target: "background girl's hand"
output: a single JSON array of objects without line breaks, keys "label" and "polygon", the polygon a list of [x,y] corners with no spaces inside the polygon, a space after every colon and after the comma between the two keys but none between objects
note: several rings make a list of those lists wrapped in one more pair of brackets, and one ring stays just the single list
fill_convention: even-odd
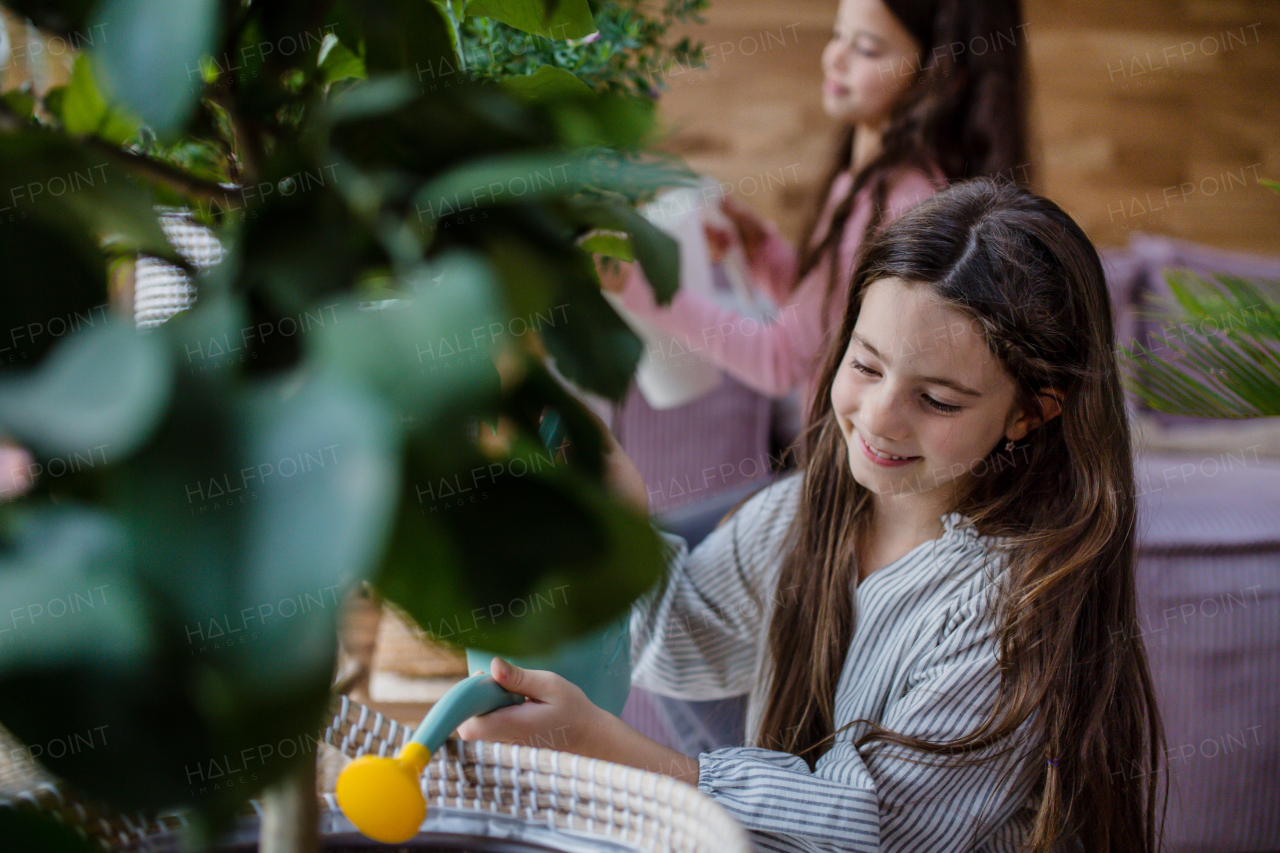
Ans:
[{"label": "background girl's hand", "polygon": [[767,238],[768,233],[763,221],[755,213],[726,196],[721,199],[721,210],[735,226],[744,249],[748,262],[754,263],[756,257]]},{"label": "background girl's hand", "polygon": [[597,732],[601,729],[601,715],[611,716],[590,701],[580,688],[553,672],[521,669],[499,658],[494,658],[490,670],[496,681],[507,690],[528,697],[524,703],[503,708],[465,721],[456,731],[462,740],[496,741],[586,754],[594,749]]},{"label": "background girl's hand", "polygon": [[601,283],[602,289],[614,293],[620,293],[623,289],[630,276],[633,262],[623,261],[617,258],[597,254],[593,254],[593,259]]},{"label": "background girl's hand", "polygon": [[735,238],[734,232],[704,221],[704,230],[708,244],[710,260],[714,264],[720,263]]}]

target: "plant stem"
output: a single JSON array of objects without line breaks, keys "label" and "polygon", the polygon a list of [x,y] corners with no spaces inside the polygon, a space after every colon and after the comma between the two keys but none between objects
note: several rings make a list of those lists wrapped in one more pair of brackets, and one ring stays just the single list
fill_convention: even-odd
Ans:
[{"label": "plant stem", "polygon": [[82,140],[89,147],[115,160],[125,168],[139,176],[156,183],[162,184],[189,197],[215,202],[227,209],[234,207],[238,199],[243,202],[236,192],[230,191],[218,184],[198,178],[170,164],[135,153],[93,137],[87,137]]},{"label": "plant stem", "polygon": [[305,760],[297,772],[285,778],[264,792],[263,801],[264,812],[259,837],[259,853],[315,853],[318,849],[318,815],[316,773],[316,765],[314,756],[309,760]]},{"label": "plant stem", "polygon": [[455,47],[459,62],[459,70],[465,74],[468,70],[466,54],[466,47],[463,41],[460,22],[453,6],[453,0],[444,0],[444,8],[454,36]]}]

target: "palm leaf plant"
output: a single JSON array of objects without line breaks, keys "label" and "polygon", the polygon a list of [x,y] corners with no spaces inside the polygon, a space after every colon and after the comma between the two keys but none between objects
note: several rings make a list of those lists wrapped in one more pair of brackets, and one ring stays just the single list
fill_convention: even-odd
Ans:
[{"label": "palm leaf plant", "polygon": [[[1180,335],[1163,335],[1159,344],[1137,340],[1120,352],[1126,368],[1126,384],[1143,403],[1157,411],[1206,418],[1235,419],[1280,416],[1280,283],[1254,282],[1234,276],[1218,274],[1210,278],[1175,269],[1164,274],[1173,298],[1143,315],[1160,322],[1166,330],[1179,330]],[[1271,189],[1280,193],[1280,183],[1264,182]]]},{"label": "palm leaf plant", "polygon": [[[10,209],[1,228],[0,433],[34,453],[35,488],[0,511],[0,720],[50,772],[118,809],[182,809],[193,817],[193,845],[208,844],[247,798],[310,767],[328,698],[341,600],[366,580],[433,634],[503,652],[533,652],[610,620],[659,577],[659,544],[645,518],[615,500],[604,483],[600,434],[536,353],[546,348],[557,372],[588,391],[620,398],[640,356],[640,343],[600,295],[592,264],[578,243],[599,229],[622,234],[663,300],[676,289],[676,245],[635,213],[634,202],[688,175],[675,164],[643,156],[653,121],[651,105],[625,95],[601,93],[552,65],[502,82],[467,74],[437,86],[423,69],[458,68],[466,24],[478,12],[527,31],[583,40],[598,31],[586,0],[98,0],[6,0],[51,35],[86,46],[66,87],[8,92],[0,102],[0,188]],[[108,270],[142,253],[168,259],[196,278],[196,305],[145,334],[113,308]],[[228,253],[219,266],[197,271],[170,247],[156,222],[156,205],[183,206],[215,231]],[[574,452],[569,460],[538,443],[538,416],[548,404],[562,411]],[[103,733],[91,749],[57,753],[39,747],[87,731]],[[5,814],[7,831],[42,831],[31,815]],[[556,608],[512,608],[559,589]],[[509,426],[501,443],[477,439],[500,420]],[[396,298],[397,310],[366,308]]]},{"label": "palm leaf plant", "polygon": [[1280,300],[1265,285],[1222,274],[1207,278],[1176,270],[1165,275],[1181,313],[1170,310],[1154,314],[1167,328],[1207,330],[1199,335],[1166,336],[1158,346],[1136,340],[1126,354],[1132,377],[1130,387],[1146,405],[1161,412],[1207,418],[1255,418],[1280,416]]}]

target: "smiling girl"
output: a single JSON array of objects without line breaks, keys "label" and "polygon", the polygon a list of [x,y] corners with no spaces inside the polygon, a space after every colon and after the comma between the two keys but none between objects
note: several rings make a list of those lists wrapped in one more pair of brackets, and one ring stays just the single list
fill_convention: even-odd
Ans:
[{"label": "smiling girl", "polygon": [[739,234],[713,237],[713,244],[740,238],[748,259],[750,283],[779,307],[774,319],[760,329],[707,297],[681,290],[668,306],[658,306],[637,264],[599,269],[604,287],[619,294],[628,310],[700,350],[700,354],[760,394],[779,397],[799,387],[809,397],[820,357],[845,305],[848,275],[864,238],[952,180],[994,175],[1025,184],[1031,175],[1026,151],[1025,32],[1018,0],[841,0],[831,37],[822,54],[822,101],[825,112],[841,126],[834,152],[798,253],[768,224],[728,198],[723,206]]},{"label": "smiling girl", "polygon": [[[493,672],[499,683],[534,700],[470,720],[458,731],[465,739],[524,740],[555,730],[567,732],[568,750],[663,772],[695,784],[751,830],[758,849],[785,851],[1056,851],[1152,853],[1158,849],[1157,774],[1162,732],[1141,639],[1124,629],[1135,620],[1133,471],[1108,299],[1098,255],[1077,225],[1056,204],[1008,185],[981,179],[956,185],[904,215],[873,238],[853,274],[844,318],[825,360],[803,439],[802,471],[760,492],[694,550],[665,534],[670,575],[632,609],[633,684],[683,699],[714,699],[749,691],[748,745],[682,757],[592,705],[577,687],[549,672],[519,670],[495,658]],[[616,449],[612,469],[621,488],[637,489]]]}]

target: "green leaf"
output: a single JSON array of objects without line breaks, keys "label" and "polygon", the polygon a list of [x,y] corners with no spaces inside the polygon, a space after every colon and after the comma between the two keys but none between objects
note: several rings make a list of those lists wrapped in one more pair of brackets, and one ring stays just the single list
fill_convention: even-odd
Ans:
[{"label": "green leaf", "polygon": [[375,3],[364,0],[344,0],[335,8],[335,17],[350,24],[364,39],[363,60],[370,76],[381,74],[402,74],[415,86],[443,62],[448,62],[456,70],[458,62],[447,22],[437,7],[428,0],[385,0]]},{"label": "green leaf", "polygon": [[[0,185],[9,187],[7,198],[0,198],[0,214],[12,211],[35,226],[63,234],[63,240],[85,245],[78,253],[102,257],[98,248],[90,243],[94,240],[119,248],[139,251],[184,265],[162,232],[149,190],[124,172],[108,155],[83,142],[31,127],[10,133],[0,133]],[[37,267],[61,263],[56,253],[46,257],[34,251],[26,252],[33,257],[17,259],[7,253],[3,256],[18,266]],[[35,281],[22,276],[18,269],[9,267],[15,281]],[[22,222],[5,225],[10,229]]]},{"label": "green leaf", "polygon": [[496,374],[488,354],[497,339],[490,330],[495,322],[501,327],[507,318],[491,272],[474,256],[451,254],[438,257],[429,269],[424,267],[401,284],[413,296],[396,307],[370,311],[346,304],[337,311],[337,321],[313,336],[313,355],[322,365],[375,388],[401,414],[428,426],[460,408],[483,404],[496,398]]},{"label": "green leaf", "polygon": [[585,251],[626,261],[633,261],[635,257],[630,241],[625,233],[621,234],[610,232],[599,231],[591,234],[581,241],[579,245]]},{"label": "green leaf", "polygon": [[12,89],[0,95],[0,100],[9,111],[18,116],[25,119],[31,119],[34,113],[36,102],[34,95],[26,88]]},{"label": "green leaf", "polygon": [[659,229],[630,207],[620,202],[608,200],[598,201],[575,201],[574,206],[582,222],[600,228],[625,232],[630,235],[633,251],[654,291],[659,304],[668,304],[679,286],[679,247],[674,239]]},{"label": "green leaf", "polygon": [[[489,157],[475,156],[460,166],[447,170],[421,187],[413,200],[421,221],[429,225],[456,212],[492,205],[502,205],[571,196],[583,192],[623,194],[680,181],[682,173],[674,172],[663,163],[636,162],[601,153],[584,155],[557,148],[547,151],[526,151]],[[608,222],[623,222],[632,228],[654,230],[642,217],[626,215],[627,206],[584,199],[581,204],[574,203],[569,213],[590,213]],[[647,250],[661,252],[662,238],[645,236]]]},{"label": "green leaf", "polygon": [[591,95],[592,89],[570,72],[551,66],[543,66],[531,75],[515,76],[504,79],[501,84],[507,90],[522,96],[540,99],[550,99],[563,96]]},{"label": "green leaf", "polygon": [[383,76],[367,80],[361,85],[344,92],[327,104],[324,110],[324,120],[332,124],[339,124],[376,118],[402,109],[414,101],[418,94],[408,78],[397,76]]},{"label": "green leaf", "polygon": [[71,80],[58,104],[64,129],[71,134],[96,136],[112,143],[122,144],[134,136],[138,128],[137,122],[126,115],[125,111],[108,103],[96,82],[89,53],[76,56]]},{"label": "green leaf", "polygon": [[323,39],[317,61],[325,83],[332,83],[346,79],[364,79],[366,75],[364,62],[339,41],[336,35],[329,33]]},{"label": "green leaf", "polygon": [[330,666],[333,635],[341,602],[352,586],[369,575],[389,533],[398,486],[396,416],[386,404],[364,388],[330,374],[321,374],[293,392],[285,383],[264,386],[248,396],[237,414],[244,440],[243,467],[230,474],[232,486],[247,484],[256,495],[241,527],[244,546],[239,568],[244,577],[236,592],[240,608],[272,606],[278,619],[264,618],[256,625],[260,643],[274,654],[245,654],[235,671],[250,684],[297,689]]},{"label": "green leaf", "polygon": [[[259,200],[244,205],[258,215],[248,218],[240,234],[237,291],[256,294],[265,300],[260,309],[263,321],[272,322],[282,316],[295,316],[309,308],[337,304],[366,264],[385,264],[385,257],[369,221],[358,218],[339,191],[336,166],[299,165],[288,169],[279,167],[273,174],[263,176],[254,191]],[[294,346],[280,337],[262,342],[288,355]]]},{"label": "green leaf", "polygon": [[[105,260],[99,250],[81,233],[64,223],[60,226],[35,218],[21,201],[14,202],[12,195],[0,203],[11,202],[19,221],[6,223],[0,230],[0,258],[4,259],[6,286],[0,288],[0,317],[4,318],[3,332],[0,336],[0,376],[9,376],[36,367],[69,332],[93,323],[105,322],[107,296]],[[4,161],[0,159],[0,176],[7,177]],[[16,182],[11,187],[26,190],[29,184]]]},{"label": "green leaf", "polygon": [[526,32],[556,41],[563,41],[585,37],[596,31],[596,26],[587,0],[556,0],[549,2],[542,0],[470,0],[466,5],[466,15],[491,18]]},{"label": "green leaf", "polygon": [[[166,593],[182,620],[193,623],[269,602],[275,593],[318,594],[336,584],[345,587],[371,568],[390,510],[386,496],[394,490],[395,414],[373,394],[331,371],[292,371],[242,387],[224,361],[247,356],[244,334],[259,334],[260,327],[243,321],[233,305],[213,303],[198,306],[161,328],[178,354],[193,354],[177,377],[174,401],[155,433],[121,475],[126,484],[128,524],[144,544],[145,568],[152,582]],[[175,574],[171,567],[194,561],[202,571]]]},{"label": "green leaf", "polygon": [[94,53],[106,89],[125,104],[161,137],[170,137],[182,130],[195,108],[203,83],[200,60],[214,49],[219,27],[219,3],[215,0],[168,0],[161,2],[146,0],[103,0],[95,15],[96,24],[104,27],[107,37]]},{"label": "green leaf", "polygon": [[[1263,417],[1280,413],[1280,356],[1274,344],[1280,337],[1280,318],[1262,284],[1222,275],[1209,279],[1186,271],[1172,270],[1164,274],[1173,299],[1162,299],[1161,307],[1140,312],[1146,318],[1163,323],[1168,330],[1179,329],[1184,332],[1168,354],[1145,359],[1131,355],[1127,380],[1131,390],[1153,409],[1185,415],[1220,418]],[[1137,353],[1149,353],[1138,345]]]},{"label": "green leaf", "polygon": [[160,418],[170,398],[172,365],[159,339],[136,331],[131,323],[102,316],[67,337],[35,372],[0,378],[0,425],[41,456],[64,457],[102,447],[104,455],[123,459],[145,440]]},{"label": "green leaf", "polygon": [[575,384],[614,400],[621,400],[630,386],[642,351],[642,343],[601,295],[592,273],[588,273],[585,282],[564,295],[561,311],[565,322],[544,328],[541,333],[545,344],[554,359],[557,370]]},{"label": "green leaf", "polygon": [[[375,584],[382,594],[412,616],[421,627],[442,640],[495,652],[527,654],[546,650],[562,639],[578,636],[620,614],[659,577],[662,565],[657,537],[645,518],[617,504],[601,487],[589,484],[551,450],[518,441],[508,456],[460,460],[462,471],[443,473],[411,453],[406,481],[409,487],[387,560]],[[488,535],[495,528],[503,531],[501,538]]]},{"label": "green leaf", "polygon": [[17,511],[6,532],[6,547],[0,550],[0,601],[7,602],[0,629],[9,641],[0,645],[0,679],[31,669],[90,661],[117,669],[139,667],[150,643],[142,597],[127,573],[131,548],[119,524],[105,513],[78,506],[44,506]]}]

